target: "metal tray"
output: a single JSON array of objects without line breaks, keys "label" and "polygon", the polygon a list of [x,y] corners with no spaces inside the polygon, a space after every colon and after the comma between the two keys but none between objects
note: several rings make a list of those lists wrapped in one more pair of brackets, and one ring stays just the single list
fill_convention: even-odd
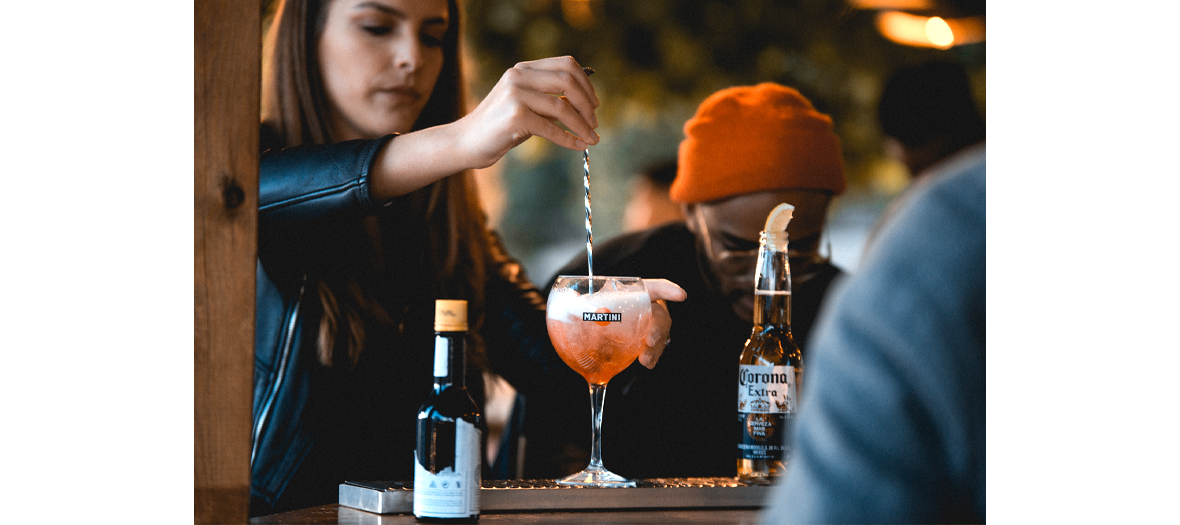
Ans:
[{"label": "metal tray", "polygon": [[[637,481],[637,486],[632,488],[575,487],[559,485],[554,480],[486,480],[482,482],[480,497],[481,512],[520,512],[566,510],[708,508],[760,508],[771,486],[746,484],[734,478],[658,478]],[[412,482],[384,481],[348,481],[339,486],[339,505],[380,514],[412,513],[413,499]]]}]

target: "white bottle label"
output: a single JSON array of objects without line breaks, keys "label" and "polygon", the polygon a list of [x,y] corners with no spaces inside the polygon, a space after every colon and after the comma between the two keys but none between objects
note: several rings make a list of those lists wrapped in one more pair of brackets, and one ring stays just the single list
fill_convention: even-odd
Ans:
[{"label": "white bottle label", "polygon": [[435,342],[434,367],[434,377],[447,377],[449,374],[449,342],[447,338],[436,335]]},{"label": "white bottle label", "polygon": [[415,474],[413,490],[413,514],[422,517],[451,518],[465,518],[478,514],[481,480],[481,460],[480,451],[481,431],[473,425],[463,420],[456,420],[455,460],[453,469],[449,467],[436,474],[429,473],[415,458]]},{"label": "white bottle label", "polygon": [[796,380],[794,366],[785,366],[739,365],[739,380],[738,411],[744,413],[782,414],[795,412],[797,408]]}]

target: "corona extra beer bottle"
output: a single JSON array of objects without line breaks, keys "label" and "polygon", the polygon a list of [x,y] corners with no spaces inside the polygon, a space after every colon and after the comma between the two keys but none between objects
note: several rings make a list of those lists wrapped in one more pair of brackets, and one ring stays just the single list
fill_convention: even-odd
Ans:
[{"label": "corona extra beer bottle", "polygon": [[768,217],[765,230],[761,232],[755,280],[754,326],[739,359],[738,396],[738,418],[740,425],[740,437],[738,441],[737,470],[738,478],[746,483],[768,484],[785,472],[791,444],[787,441],[797,407],[800,377],[802,370],[801,352],[793,339],[790,327],[791,301],[791,284],[787,253],[786,225],[794,208],[784,203],[775,208]]}]

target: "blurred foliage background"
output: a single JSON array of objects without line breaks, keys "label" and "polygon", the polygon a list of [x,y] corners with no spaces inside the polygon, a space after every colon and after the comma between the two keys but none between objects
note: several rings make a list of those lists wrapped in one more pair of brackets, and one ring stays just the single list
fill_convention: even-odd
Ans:
[{"label": "blurred foliage background", "polygon": [[[946,50],[902,46],[884,39],[874,26],[875,11],[856,10],[843,0],[478,0],[466,2],[466,33],[474,101],[482,99],[506,70],[521,61],[568,55],[597,70],[591,79],[603,105],[598,109],[600,144],[590,148],[595,241],[606,239],[623,231],[622,213],[635,174],[654,162],[675,157],[683,126],[705,97],[725,87],[771,81],[797,88],[822,112],[832,116],[843,147],[850,190],[832,206],[832,228],[868,228],[884,205],[908,182],[903,166],[885,157],[875,111],[882,84],[894,67],[938,58],[960,62],[969,70],[979,107],[985,108],[985,44],[954,47]],[[555,269],[584,248],[584,217],[581,155],[534,137],[507,155],[484,179],[489,209],[511,252],[523,260],[534,280],[544,282]],[[842,246],[862,238],[856,231],[833,232],[833,257],[851,267],[859,246]]]},{"label": "blurred foliage background", "polygon": [[[956,61],[967,67],[980,110],[986,110],[985,43],[958,46],[944,50],[903,46],[883,38],[874,25],[875,11],[856,9],[842,0],[460,0],[464,10],[468,76],[473,109],[509,68],[520,62],[567,54],[597,71],[591,78],[602,104],[598,110],[600,143],[590,149],[595,241],[602,241],[623,232],[623,212],[637,173],[652,164],[675,158],[683,126],[706,96],[726,87],[772,81],[799,89],[820,111],[832,116],[843,150],[850,187],[832,206],[828,231],[834,262],[853,270],[865,235],[883,208],[909,181],[903,166],[885,157],[875,109],[886,76],[898,66],[936,59]],[[477,173],[482,195],[493,225],[500,230],[511,253],[520,258],[533,279],[543,284],[556,269],[585,248],[581,154],[532,137],[492,167]],[[265,24],[269,24],[278,0],[262,0]]]}]

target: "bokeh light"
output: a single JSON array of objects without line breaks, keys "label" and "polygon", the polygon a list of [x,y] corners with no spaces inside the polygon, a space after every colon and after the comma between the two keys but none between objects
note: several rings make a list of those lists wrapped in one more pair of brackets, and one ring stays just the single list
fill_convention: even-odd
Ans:
[{"label": "bokeh light", "polygon": [[925,33],[928,40],[936,47],[945,49],[950,47],[955,41],[954,35],[949,25],[940,17],[931,17],[926,21]]}]

